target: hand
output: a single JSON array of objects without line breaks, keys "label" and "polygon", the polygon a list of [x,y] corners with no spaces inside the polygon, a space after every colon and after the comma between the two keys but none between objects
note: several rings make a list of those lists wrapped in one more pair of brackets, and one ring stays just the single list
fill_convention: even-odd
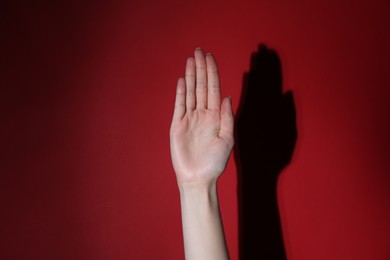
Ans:
[{"label": "hand", "polygon": [[225,98],[221,104],[219,75],[216,62],[211,54],[204,55],[202,50],[199,48],[195,50],[194,56],[187,59],[185,78],[179,78],[177,85],[177,89],[174,113],[170,131],[170,141],[172,161],[179,185],[196,183],[207,184],[215,183],[225,168],[234,143],[233,130],[234,120],[232,111],[230,98]]}]

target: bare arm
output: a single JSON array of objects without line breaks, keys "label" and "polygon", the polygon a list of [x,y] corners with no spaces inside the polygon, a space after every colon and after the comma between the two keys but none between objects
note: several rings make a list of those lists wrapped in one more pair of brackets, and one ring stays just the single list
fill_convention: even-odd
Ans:
[{"label": "bare arm", "polygon": [[225,169],[234,142],[233,135],[233,116],[230,98],[225,98],[221,103],[219,76],[215,59],[211,54],[204,55],[202,49],[196,49],[193,57],[187,58],[185,77],[178,80],[174,113],[170,133],[171,156],[178,183],[180,193],[185,251],[186,260],[220,260],[229,259],[219,208],[216,183],[218,178]]}]

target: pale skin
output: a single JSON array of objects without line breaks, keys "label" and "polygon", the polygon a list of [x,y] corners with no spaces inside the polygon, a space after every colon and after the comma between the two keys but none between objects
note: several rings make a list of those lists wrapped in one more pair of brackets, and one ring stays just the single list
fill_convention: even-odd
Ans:
[{"label": "pale skin", "polygon": [[172,161],[176,175],[180,193],[185,254],[185,260],[222,260],[229,259],[219,207],[217,192],[217,180],[225,169],[234,143],[233,130],[234,120],[230,98],[226,97],[221,101],[219,73],[214,57],[210,54],[205,55],[201,49],[197,48],[194,53],[194,57],[189,57],[186,62],[185,77],[179,78],[177,85],[175,107],[170,132],[170,141]]}]

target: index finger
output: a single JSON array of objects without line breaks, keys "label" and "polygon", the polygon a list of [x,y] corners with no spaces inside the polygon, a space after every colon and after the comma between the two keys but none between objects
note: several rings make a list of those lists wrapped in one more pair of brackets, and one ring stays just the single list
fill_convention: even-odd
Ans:
[{"label": "index finger", "polygon": [[207,97],[207,109],[218,110],[219,110],[221,105],[220,94],[220,83],[218,70],[217,65],[215,59],[211,53],[206,54],[207,74],[207,78],[208,84],[207,82],[208,89],[207,87],[208,92]]}]

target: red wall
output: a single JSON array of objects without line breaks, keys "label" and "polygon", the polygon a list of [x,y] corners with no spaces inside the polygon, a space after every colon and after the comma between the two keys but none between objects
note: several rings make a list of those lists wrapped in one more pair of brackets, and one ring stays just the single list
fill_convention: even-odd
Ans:
[{"label": "red wall", "polygon": [[[1,152],[0,177],[0,259],[183,259],[183,249],[178,191],[170,160],[168,133],[173,106],[176,80],[184,71],[185,60],[198,45],[215,54],[219,63],[224,95],[232,95],[234,108],[238,107],[243,75],[249,68],[251,54],[261,42],[276,50],[282,61],[284,89],[293,90],[297,113],[298,138],[292,162],[282,175],[277,189],[285,243],[289,259],[390,259],[390,223],[389,131],[390,59],[390,2],[385,0],[367,1],[198,1],[154,1],[119,1],[103,4],[66,1],[62,4],[1,1],[0,7],[0,87]],[[232,157],[226,172],[219,182],[221,208],[232,259],[238,259],[238,232],[237,179],[235,163]]]}]

